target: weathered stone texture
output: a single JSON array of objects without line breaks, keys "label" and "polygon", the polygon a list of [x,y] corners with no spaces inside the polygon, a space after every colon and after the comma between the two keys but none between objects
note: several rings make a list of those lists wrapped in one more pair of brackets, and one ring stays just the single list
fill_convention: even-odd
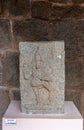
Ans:
[{"label": "weathered stone texture", "polygon": [[36,1],[32,2],[32,17],[44,19],[49,19],[49,18],[51,14],[51,3],[50,3],[47,1]]},{"label": "weathered stone texture", "polygon": [[0,50],[2,48],[6,48],[10,46],[10,27],[9,20],[0,19]]},{"label": "weathered stone texture", "polygon": [[83,36],[84,32],[84,21],[77,21],[71,20],[73,21],[69,20],[71,21],[61,21],[57,22],[59,21],[55,22],[57,21],[51,23],[50,26],[51,30],[50,28],[51,32],[50,31],[51,39],[52,40],[65,40],[65,41],[66,57],[77,56],[83,55],[84,53],[83,54],[80,48],[82,42],[84,42],[84,34]]},{"label": "weathered stone texture", "polygon": [[3,74],[2,77],[3,75],[2,85],[11,86],[13,86],[18,87],[19,85],[19,53],[12,51],[7,51],[9,50],[5,51],[3,55],[2,54],[1,62],[2,60],[3,71],[2,69]]},{"label": "weathered stone texture", "polygon": [[7,1],[5,0],[0,0],[0,4],[1,8],[0,17],[5,16],[8,14],[7,7]]},{"label": "weathered stone texture", "polygon": [[9,93],[9,91],[4,89],[1,89],[0,87],[0,119],[2,117],[6,110],[10,102]]},{"label": "weathered stone texture", "polygon": [[64,15],[64,18],[72,18],[70,19],[74,18],[77,19],[75,18],[80,18],[84,17],[84,7],[76,6],[71,6],[67,13]]},{"label": "weathered stone texture", "polygon": [[84,17],[84,6],[74,5],[75,4],[65,6],[67,5],[63,4],[65,5],[61,5],[53,3],[46,1],[35,1],[31,3],[32,7],[32,10],[31,8],[32,13],[32,17],[42,19],[57,20],[72,19],[72,18],[74,19],[78,19]]},{"label": "weathered stone texture", "polygon": [[84,4],[84,0],[73,0],[71,1],[75,4]]},{"label": "weathered stone texture", "polygon": [[24,15],[28,15],[28,14],[30,10],[30,5],[29,0],[16,0],[18,1],[12,0],[10,0],[7,2],[9,11],[10,14],[15,16]]},{"label": "weathered stone texture", "polygon": [[64,68],[65,70],[64,63],[64,43],[62,42],[42,42],[44,43],[39,42],[35,43],[36,42],[30,43],[26,42],[22,42],[19,46],[20,52],[20,87],[21,91],[22,107],[22,111],[25,112],[30,113],[28,112],[39,113],[54,113],[63,112],[64,99],[64,95],[65,77],[65,73]]},{"label": "weathered stone texture", "polygon": [[[48,22],[44,21],[35,19],[31,19],[31,20],[18,21],[14,21],[13,24],[14,35],[16,43],[18,43],[22,41],[47,41],[48,39],[47,23]],[[18,44],[15,45],[18,46]]]},{"label": "weathered stone texture", "polygon": [[51,16],[50,19],[53,20],[59,20],[63,19],[66,15],[67,14],[68,14],[69,9],[70,11],[70,6],[61,6],[53,5],[52,8],[51,12]]},{"label": "weathered stone texture", "polygon": [[67,66],[65,68],[66,72],[65,70],[66,74],[66,86],[69,87],[74,87],[72,86],[76,87],[83,86],[84,83],[83,78],[82,74],[83,76],[83,70],[82,72],[83,67],[81,63],[77,61],[76,62],[72,61],[74,62],[66,62],[65,66]]},{"label": "weathered stone texture", "polygon": [[51,2],[62,3],[66,3],[71,0],[48,0]]},{"label": "weathered stone texture", "polygon": [[2,4],[0,0],[0,15],[2,12]]},{"label": "weathered stone texture", "polygon": [[51,16],[50,19],[53,20],[58,20],[69,19],[72,18],[70,19],[74,18],[72,19],[81,18],[84,16],[84,7],[77,6],[71,5],[73,6],[61,6],[53,5],[51,12]]},{"label": "weathered stone texture", "polygon": [[79,4],[84,3],[84,0],[49,0],[49,1],[57,3],[66,4]]}]

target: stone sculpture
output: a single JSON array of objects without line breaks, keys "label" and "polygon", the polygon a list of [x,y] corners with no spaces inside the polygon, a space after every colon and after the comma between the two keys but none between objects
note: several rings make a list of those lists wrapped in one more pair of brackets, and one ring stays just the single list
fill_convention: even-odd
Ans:
[{"label": "stone sculpture", "polygon": [[56,113],[63,113],[64,100],[64,96],[65,78],[65,71],[64,58],[65,54],[64,47],[64,42],[22,42],[19,44],[20,56],[20,84],[21,98],[21,102],[22,112],[29,113],[39,114]]}]

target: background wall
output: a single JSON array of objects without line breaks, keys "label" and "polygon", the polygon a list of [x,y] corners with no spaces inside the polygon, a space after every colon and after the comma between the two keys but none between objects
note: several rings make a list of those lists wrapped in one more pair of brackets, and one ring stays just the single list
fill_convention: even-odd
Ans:
[{"label": "background wall", "polygon": [[18,100],[20,99],[19,86],[19,53],[18,46],[20,41],[42,41],[65,40],[66,60],[65,62],[66,66],[66,97],[65,95],[66,100],[73,100],[76,105],[82,114],[83,116],[84,114],[84,0],[41,0],[43,1],[35,0],[2,0],[2,5],[0,9],[0,119],[1,119],[3,115],[7,108],[7,107],[11,100],[16,99],[14,100]]}]

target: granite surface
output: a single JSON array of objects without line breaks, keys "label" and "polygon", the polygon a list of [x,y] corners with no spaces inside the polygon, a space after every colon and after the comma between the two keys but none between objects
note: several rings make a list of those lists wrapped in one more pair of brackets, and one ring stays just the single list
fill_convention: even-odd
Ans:
[{"label": "granite surface", "polygon": [[21,102],[22,112],[33,114],[32,113],[38,114],[41,113],[45,114],[46,113],[63,113],[64,99],[65,78],[65,66],[64,59],[65,55],[64,46],[64,42],[60,41],[62,42],[22,42],[19,44],[20,56],[20,86],[21,98]]}]

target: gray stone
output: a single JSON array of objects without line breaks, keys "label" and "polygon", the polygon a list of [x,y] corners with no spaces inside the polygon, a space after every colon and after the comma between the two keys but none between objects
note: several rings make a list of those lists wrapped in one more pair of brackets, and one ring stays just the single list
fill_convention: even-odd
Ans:
[{"label": "gray stone", "polygon": [[65,51],[64,50],[64,42],[22,42],[19,44],[20,56],[20,85],[21,97],[21,101],[22,111],[28,113],[61,113],[63,112],[64,100],[64,92],[65,80],[65,76],[64,55]]}]

